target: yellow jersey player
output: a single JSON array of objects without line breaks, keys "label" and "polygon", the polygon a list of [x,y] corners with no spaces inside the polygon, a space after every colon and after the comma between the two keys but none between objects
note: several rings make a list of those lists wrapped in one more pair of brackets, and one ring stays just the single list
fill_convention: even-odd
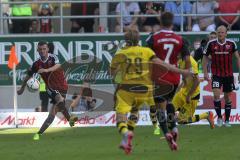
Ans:
[{"label": "yellow jersey player", "polygon": [[[200,87],[199,85],[200,81],[198,75],[198,67],[197,62],[192,58],[194,57],[190,56],[191,65],[191,69],[195,76],[191,77],[184,78],[182,84],[180,85],[180,89],[175,95],[172,102],[175,108],[175,110],[179,112],[177,116],[177,120],[179,124],[185,124],[192,123],[200,121],[198,120],[206,119],[208,120],[211,128],[213,129],[214,127],[214,121],[213,114],[211,111],[203,113],[199,115],[194,115],[200,96]],[[185,68],[185,61],[181,60],[179,60],[179,67],[181,68]]]},{"label": "yellow jersey player", "polygon": [[[132,149],[133,130],[138,120],[138,109],[136,110],[136,114],[131,114],[131,117],[128,118],[127,114],[132,110],[132,107],[139,108],[142,104],[146,102],[150,105],[154,105],[153,92],[152,94],[153,88],[151,77],[151,63],[156,64],[163,68],[164,67],[171,71],[185,75],[186,76],[193,74],[188,71],[179,69],[173,66],[167,64],[155,56],[154,52],[150,48],[142,47],[138,46],[140,36],[138,31],[134,30],[128,30],[124,35],[126,43],[126,47],[119,50],[113,58],[110,67],[110,71],[113,77],[113,79],[117,80],[117,87],[115,93],[115,105],[117,126],[118,130],[123,137],[119,147],[124,150],[126,154],[131,153]],[[170,133],[165,135],[167,141],[169,145],[172,150],[177,150],[177,145],[173,139],[172,135]]]}]

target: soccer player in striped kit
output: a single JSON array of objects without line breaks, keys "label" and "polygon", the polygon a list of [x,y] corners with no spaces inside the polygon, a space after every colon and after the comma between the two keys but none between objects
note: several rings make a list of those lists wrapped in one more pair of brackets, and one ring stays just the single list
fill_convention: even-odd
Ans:
[{"label": "soccer player in striped kit", "polygon": [[[227,28],[224,26],[219,26],[217,29],[217,39],[216,39],[209,41],[204,51],[203,62],[204,79],[208,81],[210,80],[208,75],[207,66],[209,59],[211,59],[212,63],[211,62],[212,80],[212,88],[214,96],[214,106],[218,117],[217,122],[217,126],[221,127],[223,125],[223,121],[221,111],[221,102],[220,95],[221,87],[223,87],[224,96],[225,104],[225,126],[228,127],[232,127],[229,123],[229,118],[230,116],[232,103],[230,97],[231,93],[234,89],[235,88],[234,83],[233,68],[233,64],[232,59],[234,54],[235,55],[239,72],[240,74],[240,56],[235,42],[231,40],[226,38],[227,36]],[[240,81],[240,76],[238,76],[238,80]]]},{"label": "soccer player in striped kit", "polygon": [[40,57],[34,62],[29,70],[27,75],[22,84],[20,89],[16,92],[20,95],[24,92],[26,85],[27,81],[36,73],[40,74],[42,78],[46,85],[46,89],[49,96],[52,100],[53,105],[49,112],[49,114],[45,121],[38,132],[34,135],[33,140],[39,140],[41,135],[44,133],[47,128],[51,125],[54,120],[57,113],[57,112],[61,112],[68,121],[70,126],[74,126],[75,121],[77,121],[77,117],[73,116],[70,116],[65,106],[65,96],[67,92],[68,86],[67,82],[65,79],[64,75],[64,71],[61,67],[59,60],[56,55],[50,54],[49,51],[48,43],[44,41],[40,41],[38,44],[38,52]]}]

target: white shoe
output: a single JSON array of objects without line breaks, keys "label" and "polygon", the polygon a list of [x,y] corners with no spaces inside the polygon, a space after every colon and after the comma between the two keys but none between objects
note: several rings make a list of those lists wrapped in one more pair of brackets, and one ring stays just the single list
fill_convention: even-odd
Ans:
[{"label": "white shoe", "polygon": [[224,125],[226,127],[231,127],[231,123],[230,125],[229,121],[226,121]]},{"label": "white shoe", "polygon": [[222,127],[223,123],[223,122],[222,118],[218,118],[217,121],[217,125],[218,127]]}]

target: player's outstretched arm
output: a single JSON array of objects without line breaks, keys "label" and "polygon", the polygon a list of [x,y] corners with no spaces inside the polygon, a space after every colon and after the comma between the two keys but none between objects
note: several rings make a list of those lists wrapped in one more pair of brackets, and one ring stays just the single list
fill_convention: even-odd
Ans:
[{"label": "player's outstretched arm", "polygon": [[43,68],[38,70],[39,75],[41,73],[47,72],[45,73],[50,72],[51,72],[55,71],[61,67],[61,64],[55,64],[55,65],[49,68],[45,69],[43,69]]},{"label": "player's outstretched arm", "polygon": [[31,77],[32,76],[27,75],[23,81],[23,82],[20,89],[18,91],[17,89],[17,94],[20,95],[24,92],[27,82]]},{"label": "player's outstretched arm", "polygon": [[189,76],[193,76],[193,72],[192,74],[189,70],[183,70],[176,67],[170,64],[165,63],[165,62],[158,58],[154,58],[153,57],[152,62],[158,65],[161,65],[159,66],[167,69],[170,71],[181,74],[185,77]]}]

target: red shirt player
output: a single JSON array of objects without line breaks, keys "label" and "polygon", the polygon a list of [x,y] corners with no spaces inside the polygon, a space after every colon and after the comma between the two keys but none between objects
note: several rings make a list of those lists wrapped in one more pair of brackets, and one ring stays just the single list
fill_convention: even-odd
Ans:
[{"label": "red shirt player", "polygon": [[[158,32],[155,33],[150,35],[146,41],[147,41],[149,47],[152,48],[158,58],[159,58],[167,63],[171,64],[177,67],[178,65],[178,61],[179,57],[186,60],[189,67],[190,62],[189,61],[189,57],[190,53],[188,49],[188,42],[185,40],[180,36],[174,33],[171,29],[171,25],[165,24],[163,23],[169,23],[168,20],[164,20],[166,21],[162,21],[162,27],[163,29]],[[152,77],[155,83],[155,85],[159,85],[163,86],[168,85],[170,89],[170,92],[166,93],[162,93],[157,97],[161,96],[162,98],[157,98],[156,99],[156,100],[161,102],[163,101],[162,97],[166,100],[171,100],[173,97],[175,93],[176,87],[177,89],[179,82],[180,84],[180,74],[178,74],[165,70],[167,71],[159,71],[159,66],[158,68],[157,66],[153,68]],[[168,16],[168,11],[164,14]]]},{"label": "red shirt player", "polygon": [[[209,41],[204,52],[203,61],[204,80],[209,80],[209,78],[207,68],[207,63],[208,65],[209,58],[211,58],[212,84],[212,88],[214,96],[214,106],[218,117],[217,122],[217,124],[220,128],[223,124],[223,123],[221,111],[221,101],[220,96],[221,88],[223,88],[225,104],[225,126],[230,128],[229,119],[231,111],[231,105],[232,103],[230,97],[231,93],[235,87],[234,84],[233,69],[233,65],[232,61],[233,55],[235,55],[237,62],[238,68],[240,74],[240,56],[235,42],[226,38],[227,36],[227,28],[224,26],[219,26],[217,29],[217,39],[216,39]],[[238,78],[240,82],[240,75]]]},{"label": "red shirt player", "polygon": [[[178,130],[176,126],[176,120],[174,119],[175,111],[174,106],[170,103],[180,82],[180,75],[169,71],[168,71],[166,67],[166,71],[161,71],[159,66],[153,66],[152,77],[155,84],[154,97],[156,105],[154,108],[153,105],[150,109],[150,117],[154,117],[158,114],[158,121],[162,130],[165,135],[166,139],[168,139],[169,145],[173,151],[177,148],[173,147],[176,143],[177,138],[178,134]],[[152,48],[156,55],[156,56],[167,63],[177,66],[177,64],[179,57],[186,60],[186,66],[190,66],[189,53],[190,55],[187,44],[181,36],[177,35],[172,31],[173,23],[173,14],[169,12],[164,12],[161,16],[161,30],[149,36],[150,37],[146,40],[149,47]],[[168,116],[166,121],[165,112],[166,107]],[[168,129],[172,130],[169,137]],[[172,135],[173,139],[170,139]],[[157,119],[153,118],[151,119]]]},{"label": "red shirt player", "polygon": [[32,77],[34,73],[39,73],[46,84],[48,94],[51,99],[52,99],[53,105],[51,109],[47,118],[38,132],[34,135],[33,139],[35,140],[39,140],[40,136],[50,125],[53,121],[58,111],[61,111],[65,117],[69,122],[70,126],[74,126],[74,122],[78,119],[75,117],[70,117],[70,116],[65,106],[64,98],[68,88],[67,83],[64,77],[64,72],[61,68],[61,66],[58,59],[55,55],[51,54],[48,53],[49,50],[47,42],[42,41],[38,43],[38,50],[40,57],[39,59],[34,62],[27,75],[20,89],[17,91],[18,95],[21,95],[24,91],[27,81]]}]

